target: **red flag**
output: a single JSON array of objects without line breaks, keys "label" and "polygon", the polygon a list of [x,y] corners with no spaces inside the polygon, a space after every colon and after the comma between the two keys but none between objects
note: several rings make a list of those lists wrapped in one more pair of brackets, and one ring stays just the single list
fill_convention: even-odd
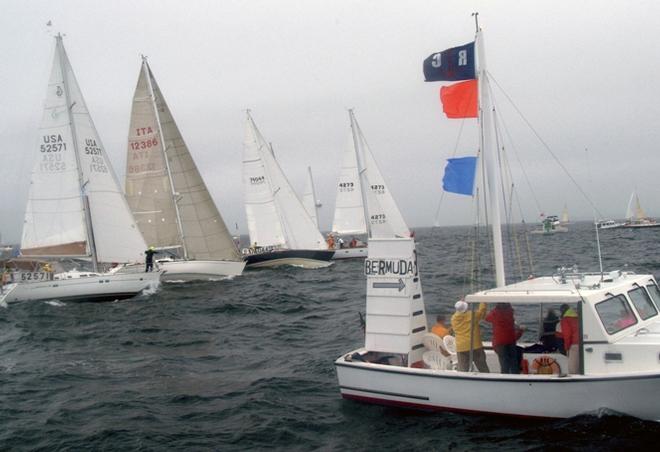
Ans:
[{"label": "red flag", "polygon": [[477,79],[460,82],[449,86],[440,87],[440,96],[444,112],[448,118],[475,118],[478,116],[477,87]]}]

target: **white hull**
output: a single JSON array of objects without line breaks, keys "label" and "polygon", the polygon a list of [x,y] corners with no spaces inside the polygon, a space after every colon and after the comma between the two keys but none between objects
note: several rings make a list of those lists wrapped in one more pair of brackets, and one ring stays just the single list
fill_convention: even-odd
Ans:
[{"label": "white hull", "polygon": [[163,282],[176,281],[212,280],[230,276],[237,276],[241,275],[245,266],[245,261],[230,261],[180,260],[182,261],[158,262],[159,267],[166,272],[160,277]]},{"label": "white hull", "polygon": [[335,249],[335,253],[332,259],[341,259],[362,258],[366,258],[368,254],[368,246],[363,247],[345,248],[339,248]]},{"label": "white hull", "polygon": [[130,298],[139,294],[146,289],[156,290],[160,281],[160,272],[129,272],[131,273],[95,274],[85,277],[76,277],[69,279],[58,279],[46,281],[19,283],[13,291],[6,297],[5,302],[50,300],[71,301],[111,301],[121,299]]},{"label": "white hull", "polygon": [[250,265],[250,268],[271,268],[283,266],[293,266],[308,269],[313,269],[324,268],[333,264],[328,261],[323,261],[312,259],[291,257],[287,258],[275,259],[257,263]]},{"label": "white hull", "polygon": [[604,408],[648,420],[660,421],[660,407],[655,396],[660,390],[660,373],[653,372],[599,376],[520,375],[486,374],[402,367],[353,361],[348,363],[343,355],[335,363],[341,393],[343,398],[372,403],[429,410],[492,414],[544,418],[568,418],[579,414],[597,411]]}]

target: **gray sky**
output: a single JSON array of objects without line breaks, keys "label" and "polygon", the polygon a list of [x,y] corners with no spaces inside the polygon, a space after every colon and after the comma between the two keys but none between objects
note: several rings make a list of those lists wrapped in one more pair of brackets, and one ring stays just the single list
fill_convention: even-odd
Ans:
[{"label": "gray sky", "polygon": [[[473,11],[480,11],[489,70],[605,216],[623,218],[631,191],[636,187],[647,214],[660,216],[660,126],[660,91],[652,84],[660,79],[660,40],[655,36],[660,19],[660,3],[652,1],[498,1],[280,0],[274,1],[128,0],[3,0],[0,21],[0,153],[2,182],[0,228],[5,242],[19,242],[29,178],[54,45],[53,32],[65,33],[65,46],[102,141],[123,184],[130,106],[140,66],[140,54],[145,54],[182,133],[228,226],[246,232],[240,171],[245,109],[250,108],[263,135],[272,142],[281,165],[296,189],[302,191],[307,164],[312,166],[318,195],[322,202],[321,229],[329,229],[334,207],[334,189],[349,128],[347,108],[352,108],[407,222],[414,227],[432,225],[440,196],[445,158],[456,156],[474,154],[474,120],[468,120],[459,140],[460,120],[446,120],[437,97],[441,83],[423,83],[422,61],[433,52],[472,41],[474,34]],[[591,209],[509,106],[499,106],[513,141],[510,157],[527,222],[538,219],[538,211],[519,169],[518,158],[524,167],[543,212],[558,215],[566,203],[573,219],[590,219]],[[471,223],[471,203],[468,197],[445,195],[440,225]],[[50,35],[44,24],[54,22]]]}]

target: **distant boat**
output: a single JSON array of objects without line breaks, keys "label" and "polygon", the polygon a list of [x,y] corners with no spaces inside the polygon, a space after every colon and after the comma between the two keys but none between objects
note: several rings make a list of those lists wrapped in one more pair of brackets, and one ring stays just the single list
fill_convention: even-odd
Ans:
[{"label": "distant boat", "polygon": [[226,276],[236,276],[242,273],[245,263],[199,172],[178,128],[145,57],[143,57],[139,76],[133,99],[127,153],[126,194],[139,228],[148,244],[164,253],[169,252],[171,257],[158,260],[159,266],[165,270],[163,281],[211,279]]},{"label": "distant boat", "polygon": [[636,191],[632,192],[628,205],[626,215],[626,223],[622,226],[625,228],[645,228],[660,227],[660,224],[655,219],[647,217],[645,212],[642,208]]},{"label": "distant boat", "polygon": [[570,223],[569,218],[568,210],[566,205],[564,205],[564,208],[562,212],[560,220],[560,224],[565,225]]},{"label": "distant boat", "polygon": [[562,225],[560,219],[555,215],[545,217],[542,221],[541,228],[532,230],[531,229],[530,234],[551,235],[557,233],[563,233],[568,232],[568,228]]},{"label": "distant boat", "polygon": [[329,249],[315,222],[306,211],[279,165],[269,144],[262,136],[248,110],[243,155],[243,179],[246,215],[251,246],[243,250],[248,267],[275,267],[285,265],[299,266],[305,268],[317,268],[329,266],[334,251]]},{"label": "distant boat", "polygon": [[[351,132],[348,145],[344,154],[340,176],[337,187],[336,203],[332,230],[335,235],[346,236],[366,235],[372,237],[374,228],[380,230],[387,228],[397,237],[410,237],[411,233],[393,198],[355,117],[353,111],[349,110]],[[357,258],[366,258],[368,252],[367,245],[353,237],[349,243],[345,242],[342,248],[335,243],[336,251],[334,259]],[[369,187],[362,187],[361,180],[358,169],[358,160],[362,161],[369,183]]]},{"label": "distant boat", "polygon": [[[54,260],[78,258],[91,262],[92,271],[71,271],[55,274],[49,262],[43,261],[37,271],[16,271],[12,273],[12,279],[18,283],[2,302],[57,299],[63,301],[73,300],[100,301],[130,298],[159,284],[160,272],[145,273],[142,266],[116,265],[144,262],[144,251],[146,246],[119,185],[84,100],[63,45],[62,36],[57,35],[55,52],[41,124],[36,152],[39,157],[32,171],[21,243],[21,253],[23,257]],[[103,272],[103,268],[115,263],[111,271]]]},{"label": "distant boat", "polygon": [[305,188],[303,193],[302,200],[303,205],[310,216],[314,222],[317,228],[319,228],[318,213],[318,209],[322,207],[322,203],[317,199],[312,174],[311,167],[307,167],[307,180]]},{"label": "distant boat", "polygon": [[609,229],[614,229],[621,228],[626,224],[622,222],[618,222],[614,220],[603,220],[598,222],[597,223],[597,227],[602,230]]}]

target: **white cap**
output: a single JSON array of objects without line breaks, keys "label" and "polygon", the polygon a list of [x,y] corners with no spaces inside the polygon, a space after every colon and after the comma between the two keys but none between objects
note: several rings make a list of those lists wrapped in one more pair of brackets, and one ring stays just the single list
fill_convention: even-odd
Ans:
[{"label": "white cap", "polygon": [[458,312],[466,312],[468,308],[468,304],[464,301],[462,300],[460,300],[455,303],[455,310]]}]

